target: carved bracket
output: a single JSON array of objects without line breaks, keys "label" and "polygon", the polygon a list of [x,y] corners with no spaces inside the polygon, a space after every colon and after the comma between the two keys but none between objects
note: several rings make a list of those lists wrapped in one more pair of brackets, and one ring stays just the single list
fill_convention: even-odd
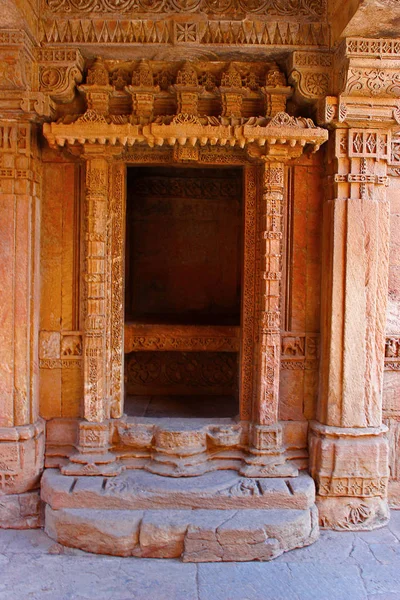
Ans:
[{"label": "carved bracket", "polygon": [[46,47],[45,49],[41,48],[36,50],[36,57],[38,64],[39,91],[49,96],[52,100],[62,103],[67,103],[73,100],[75,93],[75,86],[82,81],[82,75],[84,64],[83,58],[78,50]]}]

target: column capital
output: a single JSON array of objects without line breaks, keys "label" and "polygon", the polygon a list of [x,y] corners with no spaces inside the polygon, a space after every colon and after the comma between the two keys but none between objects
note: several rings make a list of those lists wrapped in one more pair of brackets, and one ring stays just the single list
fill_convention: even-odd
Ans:
[{"label": "column capital", "polygon": [[333,51],[297,51],[292,54],[289,61],[289,80],[295,87],[295,99],[300,103],[313,104],[317,112],[317,122],[321,125],[335,126],[380,127],[394,128],[400,124],[400,39],[382,39],[354,38],[348,37]]}]

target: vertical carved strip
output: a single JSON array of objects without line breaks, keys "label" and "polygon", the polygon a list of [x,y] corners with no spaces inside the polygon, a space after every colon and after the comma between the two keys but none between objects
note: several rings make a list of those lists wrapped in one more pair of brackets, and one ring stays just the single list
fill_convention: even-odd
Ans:
[{"label": "vertical carved strip", "polygon": [[125,165],[119,164],[112,167],[111,210],[111,234],[112,238],[111,245],[111,362],[111,418],[120,418],[123,413],[123,384],[124,330],[124,248],[125,226],[125,195],[124,191],[125,173]]},{"label": "vertical carved strip", "polygon": [[245,188],[244,252],[243,286],[242,327],[241,368],[241,404],[240,409],[241,419],[246,420],[251,419],[252,413],[253,383],[254,355],[255,295],[255,273],[256,235],[257,189],[257,167],[246,167],[245,174]]},{"label": "vertical carved strip", "polygon": [[262,197],[259,211],[258,234],[258,254],[259,266],[256,272],[259,278],[258,284],[257,303],[258,334],[256,383],[255,388],[256,392],[254,421],[262,425],[271,425],[277,422],[278,415],[280,357],[280,306],[282,263],[281,257],[283,222],[284,172],[283,163],[265,162],[262,175]]},{"label": "vertical carved strip", "polygon": [[84,328],[84,417],[89,421],[100,422],[109,417],[107,401],[106,356],[106,279],[107,227],[108,163],[104,158],[100,158],[88,156],[86,166],[86,189],[84,218],[85,227],[84,292],[84,302],[86,306]]}]

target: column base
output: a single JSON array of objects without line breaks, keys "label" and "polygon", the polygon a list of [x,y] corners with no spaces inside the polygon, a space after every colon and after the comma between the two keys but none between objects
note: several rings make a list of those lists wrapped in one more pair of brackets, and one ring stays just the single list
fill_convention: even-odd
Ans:
[{"label": "column base", "polygon": [[272,425],[265,425],[251,424],[249,431],[249,438],[250,446],[248,450],[248,454],[244,459],[244,464],[240,470],[241,474],[247,477],[296,477],[299,473],[297,467],[286,460],[284,453],[282,435],[282,427],[280,423]]},{"label": "column base", "polygon": [[121,473],[122,469],[121,465],[117,463],[115,455],[109,452],[110,444],[110,422],[105,422],[101,423],[82,421],[79,424],[79,437],[77,449],[78,453],[71,456],[69,463],[61,468],[62,475],[78,476],[85,475],[89,476],[93,475],[113,477]]},{"label": "column base", "polygon": [[41,475],[44,465],[44,450],[45,442],[44,438],[45,424],[43,420],[39,419],[35,424],[21,426],[4,428],[0,428],[0,496],[6,495],[19,494],[29,491],[38,487]]},{"label": "column base", "polygon": [[108,476],[112,477],[121,473],[122,467],[116,461],[116,456],[109,452],[99,454],[81,453],[70,456],[70,462],[65,466],[61,468],[62,475],[79,476],[84,475],[91,476],[95,475],[102,476]]},{"label": "column base", "polygon": [[333,497],[322,497],[317,495],[316,499],[316,503],[319,513],[319,523],[321,529],[356,531],[370,530],[382,527],[386,525],[391,517],[387,500],[379,497],[367,498]]},{"label": "column base", "polygon": [[389,512],[387,496],[389,472],[388,465],[388,443],[385,435],[387,430],[385,426],[373,428],[342,428],[323,425],[313,421],[310,425],[309,447],[310,451],[310,471],[317,488],[317,504],[320,516],[320,526],[325,529],[348,530],[354,531],[369,530],[384,526],[389,521]]},{"label": "column base", "polygon": [[0,500],[0,529],[31,529],[43,527],[42,506],[39,489],[32,491],[19,494],[14,494],[2,496]]},{"label": "column base", "polygon": [[400,481],[395,479],[390,479],[388,487],[388,500],[390,508],[395,509],[400,509]]}]

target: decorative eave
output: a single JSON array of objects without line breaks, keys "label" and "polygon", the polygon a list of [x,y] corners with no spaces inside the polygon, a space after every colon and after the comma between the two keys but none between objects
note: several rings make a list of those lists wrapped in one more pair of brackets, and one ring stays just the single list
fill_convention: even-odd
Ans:
[{"label": "decorative eave", "polygon": [[268,122],[265,118],[256,119],[252,118],[241,124],[222,124],[215,117],[210,124],[203,124],[201,118],[184,114],[176,115],[169,124],[153,122],[145,125],[126,123],[122,124],[108,123],[104,117],[100,117],[96,120],[85,120],[85,115],[73,123],[69,124],[58,123],[44,124],[43,132],[51,147],[96,145],[112,147],[117,146],[123,147],[138,144],[150,147],[160,147],[164,146],[193,148],[201,146],[217,146],[238,147],[247,150],[252,157],[267,155],[281,159],[297,157],[306,149],[314,153],[328,138],[328,132],[324,129],[315,126],[311,119],[295,118],[285,113],[279,113]]}]

